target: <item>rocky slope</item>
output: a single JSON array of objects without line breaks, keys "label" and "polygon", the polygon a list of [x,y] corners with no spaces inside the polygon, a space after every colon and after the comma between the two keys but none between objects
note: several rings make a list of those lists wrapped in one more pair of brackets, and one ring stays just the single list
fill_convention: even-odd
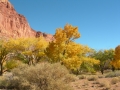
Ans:
[{"label": "rocky slope", "polygon": [[37,32],[31,28],[26,19],[23,15],[17,13],[12,4],[7,0],[0,0],[0,38],[9,38],[13,37],[11,38],[24,37],[36,37],[43,36],[47,39],[45,40],[51,41],[53,40],[53,36],[49,34],[41,33],[43,32]]}]

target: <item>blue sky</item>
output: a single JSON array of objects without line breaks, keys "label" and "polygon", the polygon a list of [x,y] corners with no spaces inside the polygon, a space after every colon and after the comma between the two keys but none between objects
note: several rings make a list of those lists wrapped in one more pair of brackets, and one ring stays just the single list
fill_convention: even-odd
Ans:
[{"label": "blue sky", "polygon": [[78,27],[80,32],[81,36],[76,42],[84,45],[88,45],[88,46],[97,50],[102,49],[107,49],[114,48],[118,45],[120,44],[120,0],[9,0],[13,5],[16,11],[26,17],[30,25],[34,30],[43,32],[51,34],[54,34],[57,27],[58,28],[63,28],[67,23]]}]

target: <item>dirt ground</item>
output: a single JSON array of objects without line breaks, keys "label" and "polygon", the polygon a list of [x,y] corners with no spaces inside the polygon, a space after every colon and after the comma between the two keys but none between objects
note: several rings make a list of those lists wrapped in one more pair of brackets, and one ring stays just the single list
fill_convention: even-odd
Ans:
[{"label": "dirt ground", "polygon": [[72,86],[74,90],[120,90],[120,76],[118,77],[112,77],[106,78],[105,75],[107,74],[102,75],[101,73],[97,73],[96,75],[89,75],[91,74],[85,75],[85,74],[77,76],[78,77],[78,81],[77,79],[76,81],[71,83],[71,87]]}]

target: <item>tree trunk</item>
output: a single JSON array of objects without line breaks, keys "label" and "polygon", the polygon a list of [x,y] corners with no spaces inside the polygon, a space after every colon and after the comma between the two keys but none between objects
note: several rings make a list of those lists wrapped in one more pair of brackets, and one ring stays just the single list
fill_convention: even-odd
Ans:
[{"label": "tree trunk", "polygon": [[0,72],[0,76],[2,76],[3,72],[3,63],[1,63],[0,66],[1,71]]},{"label": "tree trunk", "polygon": [[112,64],[112,70],[114,73],[115,69],[114,66]]},{"label": "tree trunk", "polygon": [[101,73],[103,74],[104,73],[104,69],[102,67],[101,69]]},{"label": "tree trunk", "polygon": [[102,65],[100,65],[100,70],[103,75],[104,72],[104,66]]}]

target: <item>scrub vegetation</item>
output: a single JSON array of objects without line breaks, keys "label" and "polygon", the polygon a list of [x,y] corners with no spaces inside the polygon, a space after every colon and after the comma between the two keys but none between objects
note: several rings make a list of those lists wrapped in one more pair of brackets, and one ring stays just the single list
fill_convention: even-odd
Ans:
[{"label": "scrub vegetation", "polygon": [[[63,27],[65,28],[60,28],[56,29],[56,31],[54,35],[54,40],[50,42],[47,42],[44,37],[34,38],[19,38],[13,39],[15,38],[4,40],[0,39],[0,78],[0,88],[3,89],[24,90],[77,90],[86,90],[90,88],[91,86],[91,90],[95,88],[98,90],[103,87],[107,90],[111,88],[114,88],[115,84],[119,83],[120,79],[119,76],[120,76],[119,72],[120,66],[120,46],[118,45],[115,49],[103,50],[96,51],[88,46],[80,44],[75,42],[76,39],[80,38],[81,35],[78,31],[78,27],[73,26],[68,24],[67,24]],[[112,81],[108,82],[109,78]],[[83,81],[83,83],[80,82]]]}]

